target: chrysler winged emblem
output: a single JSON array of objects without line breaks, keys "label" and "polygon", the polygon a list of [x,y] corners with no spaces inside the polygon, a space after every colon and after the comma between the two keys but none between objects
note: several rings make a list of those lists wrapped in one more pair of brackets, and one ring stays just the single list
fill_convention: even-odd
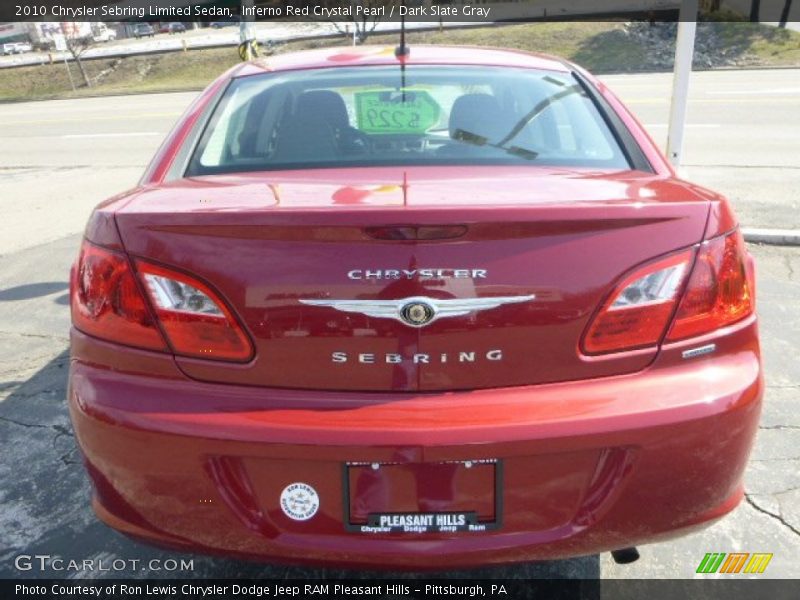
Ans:
[{"label": "chrysler winged emblem", "polygon": [[328,307],[344,312],[363,314],[370,317],[392,319],[416,328],[424,327],[439,319],[444,318],[463,316],[473,312],[493,309],[503,305],[528,302],[534,299],[535,294],[519,296],[506,296],[460,299],[440,299],[421,296],[390,300],[344,300],[322,299],[300,299],[301,304]]}]

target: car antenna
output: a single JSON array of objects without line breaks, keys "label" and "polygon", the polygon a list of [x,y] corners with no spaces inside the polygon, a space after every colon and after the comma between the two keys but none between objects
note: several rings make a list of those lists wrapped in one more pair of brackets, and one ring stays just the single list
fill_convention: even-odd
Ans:
[{"label": "car antenna", "polygon": [[400,45],[395,48],[395,56],[400,59],[401,77],[401,100],[404,105],[406,99],[406,94],[405,89],[406,85],[405,78],[405,58],[411,53],[405,42],[405,16],[402,9],[404,6],[404,2],[401,2],[401,13],[400,17],[401,21],[400,38]]},{"label": "car antenna", "polygon": [[395,56],[399,58],[406,56],[410,53],[405,41],[405,16],[402,9],[403,9],[405,5],[404,2],[401,2],[401,13],[400,20],[401,18],[400,40],[400,44],[396,47],[395,52]]}]

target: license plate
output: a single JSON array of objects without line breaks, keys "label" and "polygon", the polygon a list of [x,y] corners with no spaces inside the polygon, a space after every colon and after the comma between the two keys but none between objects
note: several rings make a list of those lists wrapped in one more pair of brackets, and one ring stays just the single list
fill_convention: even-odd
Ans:
[{"label": "license plate", "polygon": [[344,521],[346,530],[364,533],[402,533],[413,534],[469,532],[481,532],[497,528],[500,524],[502,507],[501,496],[502,464],[495,460],[481,460],[438,463],[411,463],[407,464],[347,463],[343,470],[344,504]]}]

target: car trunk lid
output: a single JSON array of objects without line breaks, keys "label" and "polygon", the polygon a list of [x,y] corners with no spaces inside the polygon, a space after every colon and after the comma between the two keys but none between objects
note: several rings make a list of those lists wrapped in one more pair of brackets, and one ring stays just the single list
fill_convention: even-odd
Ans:
[{"label": "car trunk lid", "polygon": [[[309,171],[196,178],[143,190],[116,214],[125,249],[131,254],[188,271],[213,285],[241,317],[257,349],[251,363],[237,364],[177,357],[178,364],[188,376],[201,380],[252,385],[331,390],[432,391],[527,385],[614,375],[641,370],[655,358],[655,348],[596,357],[582,356],[578,345],[589,320],[621,276],[637,264],[701,241],[710,205],[701,192],[680,181],[636,172],[615,173],[526,167],[418,168]],[[504,299],[496,306],[441,316],[421,328],[404,323],[396,313],[375,316],[376,307],[415,298],[434,305],[489,298]]]}]

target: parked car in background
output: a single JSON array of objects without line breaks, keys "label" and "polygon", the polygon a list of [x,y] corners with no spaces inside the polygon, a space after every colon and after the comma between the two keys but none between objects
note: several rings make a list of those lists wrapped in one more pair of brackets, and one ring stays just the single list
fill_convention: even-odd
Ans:
[{"label": "parked car in background", "polygon": [[220,29],[226,27],[238,25],[239,21],[235,19],[229,19],[227,20],[211,22],[210,26],[215,29]]},{"label": "parked car in background", "polygon": [[92,28],[92,38],[94,42],[101,43],[105,43],[117,40],[117,34],[115,30],[110,28],[103,23],[97,23]]},{"label": "parked car in background", "polygon": [[135,26],[133,34],[136,39],[139,39],[143,37],[154,37],[156,33],[152,25],[148,23],[140,23]]},{"label": "parked car in background", "polygon": [[186,33],[186,26],[181,22],[173,22],[168,24],[167,32],[171,34],[182,33]]},{"label": "parked car in background", "polygon": [[71,277],[71,354],[68,402],[76,436],[94,491],[92,506],[104,522],[128,535],[167,547],[273,561],[390,569],[451,568],[583,556],[611,550],[619,562],[633,555],[632,546],[675,538],[709,525],[734,509],[744,497],[743,476],[758,424],[764,386],[755,302],[754,266],[731,206],[723,196],[681,179],[634,117],[608,88],[581,67],[552,57],[489,49],[419,46],[399,56],[380,47],[336,48],[284,54],[231,69],[204,92],[176,126],[135,189],[100,204],[91,217]]},{"label": "parked car in background", "polygon": [[32,50],[32,46],[30,43],[22,42],[10,42],[1,45],[0,48],[0,54],[5,55],[21,54]]}]

